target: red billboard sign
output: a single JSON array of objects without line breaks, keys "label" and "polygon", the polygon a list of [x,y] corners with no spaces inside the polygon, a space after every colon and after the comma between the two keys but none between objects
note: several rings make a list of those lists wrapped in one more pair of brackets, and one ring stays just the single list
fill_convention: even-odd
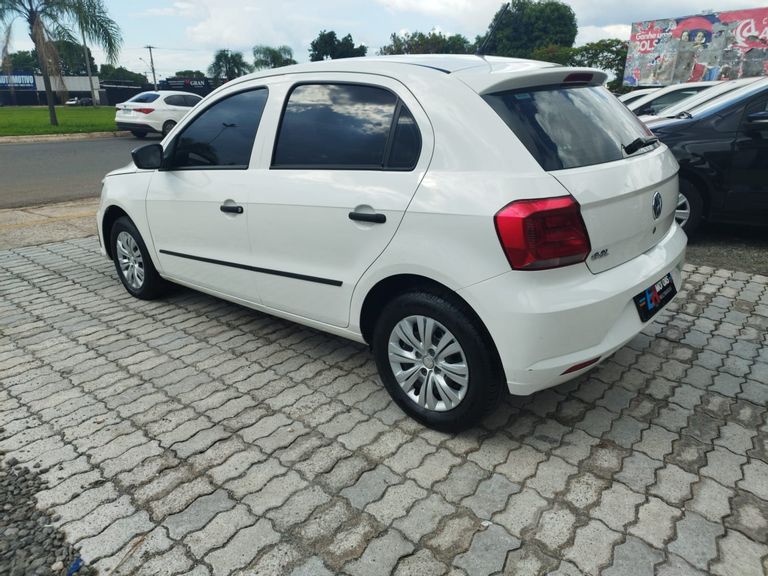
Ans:
[{"label": "red billboard sign", "polygon": [[632,86],[653,86],[703,80],[715,80],[768,75],[768,7],[755,9],[722,12],[633,23],[625,71],[624,84]]}]

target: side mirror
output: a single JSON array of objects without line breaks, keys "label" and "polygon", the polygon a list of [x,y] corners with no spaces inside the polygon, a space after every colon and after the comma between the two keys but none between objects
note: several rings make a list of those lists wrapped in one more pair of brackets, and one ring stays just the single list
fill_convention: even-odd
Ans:
[{"label": "side mirror", "polygon": [[163,148],[161,144],[153,143],[132,150],[131,154],[135,165],[140,169],[145,169],[149,170],[161,168],[163,161]]},{"label": "side mirror", "polygon": [[747,122],[750,126],[763,128],[768,126],[768,111],[760,111],[752,113],[747,116]]}]

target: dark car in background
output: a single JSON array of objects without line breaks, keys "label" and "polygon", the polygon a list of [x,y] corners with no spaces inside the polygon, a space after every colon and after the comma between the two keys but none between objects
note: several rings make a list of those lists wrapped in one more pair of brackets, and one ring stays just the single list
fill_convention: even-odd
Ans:
[{"label": "dark car in background", "polygon": [[677,220],[688,234],[693,233],[702,221],[768,225],[768,78],[763,78],[744,87],[680,113],[674,118],[666,118],[647,122],[648,126],[658,138],[670,148],[680,165],[679,179],[680,189],[678,201]]}]

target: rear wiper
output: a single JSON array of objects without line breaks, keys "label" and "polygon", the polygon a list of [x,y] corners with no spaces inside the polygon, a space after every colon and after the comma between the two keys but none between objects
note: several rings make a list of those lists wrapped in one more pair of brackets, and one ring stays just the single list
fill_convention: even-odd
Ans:
[{"label": "rear wiper", "polygon": [[639,137],[634,140],[628,144],[623,146],[624,150],[627,155],[631,155],[643,148],[651,145],[658,142],[658,138],[654,136],[650,136],[648,137]]},{"label": "rear wiper", "polygon": [[690,112],[686,111],[681,111],[681,112],[677,114],[674,118],[684,119],[688,119],[692,118],[692,114]]}]

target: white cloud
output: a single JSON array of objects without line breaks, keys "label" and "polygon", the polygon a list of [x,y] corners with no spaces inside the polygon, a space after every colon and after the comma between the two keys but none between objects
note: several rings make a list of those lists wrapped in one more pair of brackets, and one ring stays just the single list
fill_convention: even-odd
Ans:
[{"label": "white cloud", "polygon": [[462,32],[472,38],[476,35],[485,32],[493,16],[503,3],[498,0],[376,0],[392,12],[416,13],[438,18],[444,21],[453,21]]},{"label": "white cloud", "polygon": [[629,40],[631,29],[631,25],[627,24],[615,24],[617,25],[597,26],[585,26],[579,27],[575,45],[580,46],[587,43],[609,38],[617,38],[623,40]]}]

